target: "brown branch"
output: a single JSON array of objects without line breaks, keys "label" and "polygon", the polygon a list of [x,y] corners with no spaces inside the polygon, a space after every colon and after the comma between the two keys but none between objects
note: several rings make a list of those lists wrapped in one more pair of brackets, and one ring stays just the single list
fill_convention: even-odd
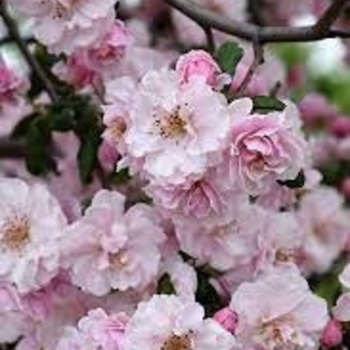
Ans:
[{"label": "brown branch", "polygon": [[202,26],[202,28],[205,33],[207,41],[208,50],[210,53],[214,53],[216,48],[215,43],[213,32],[210,26]]},{"label": "brown branch", "polygon": [[332,3],[320,18],[314,26],[314,31],[317,32],[327,34],[332,26],[336,21],[340,15],[346,4],[349,4],[349,0],[333,0],[333,2]]},{"label": "brown branch", "polygon": [[254,56],[253,61],[247,72],[246,76],[245,77],[240,85],[237,90],[237,97],[241,97],[242,96],[249,85],[258,67],[262,64],[264,60],[263,53],[263,47],[259,42],[255,41],[253,44]]},{"label": "brown branch", "polygon": [[9,35],[17,45],[22,54],[26,60],[31,69],[41,81],[52,101],[57,101],[58,99],[55,89],[52,83],[47,76],[37,61],[33,56],[29,50],[27,46],[25,41],[21,36],[18,30],[16,23],[9,14],[7,10],[6,5],[4,0],[0,0],[0,15],[3,19],[8,31]]},{"label": "brown branch", "polygon": [[[219,31],[250,41],[258,40],[262,44],[266,43],[281,42],[304,42],[322,40],[327,38],[342,37],[350,37],[350,32],[348,33],[331,30],[324,31],[319,30],[318,24],[312,26],[290,27],[267,26],[263,27],[255,24],[239,22],[224,15],[215,13],[198,5],[191,0],[162,0],[175,9],[176,9],[202,26],[208,26]],[[350,0],[335,0],[335,3],[343,5]],[[336,6],[333,3],[330,7]],[[331,16],[333,19],[333,10]]]},{"label": "brown branch", "polygon": [[4,138],[0,138],[0,159],[23,159],[25,156],[25,149],[23,144],[14,140],[11,140],[10,138],[2,137]]}]

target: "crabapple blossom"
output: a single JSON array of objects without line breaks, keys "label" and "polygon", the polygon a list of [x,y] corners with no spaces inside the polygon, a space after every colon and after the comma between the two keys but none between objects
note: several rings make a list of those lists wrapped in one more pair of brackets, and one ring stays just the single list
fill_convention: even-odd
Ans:
[{"label": "crabapple blossom", "polygon": [[145,188],[146,193],[153,199],[155,205],[174,218],[186,218],[191,221],[198,219],[208,222],[215,221],[219,218],[223,218],[228,215],[231,215],[230,211],[231,205],[240,201],[244,202],[246,195],[239,188],[235,188],[229,181],[228,177],[223,171],[223,167],[210,168],[201,178],[192,180],[180,185],[163,184],[156,181],[150,182]]},{"label": "crabapple blossom", "polygon": [[159,246],[164,241],[165,236],[155,213],[151,208],[143,204],[137,204],[124,212],[125,198],[120,193],[104,190],[100,190],[94,197],[90,206],[86,211],[83,217],[75,222],[67,228],[66,239],[62,244],[62,248],[67,255],[64,262],[68,269],[73,283],[80,287],[85,291],[98,296],[106,295],[113,289],[125,290],[132,288],[140,290],[146,287],[156,277],[159,268],[160,256]]},{"label": "crabapple blossom", "polygon": [[230,133],[230,143],[227,156],[229,164],[229,170],[233,181],[240,184],[249,194],[256,195],[265,191],[277,180],[283,180],[294,179],[305,164],[305,149],[306,143],[300,130],[300,122],[297,109],[294,105],[288,103],[284,111],[280,112],[274,112],[266,114],[250,113],[252,106],[248,99],[243,99],[239,110],[233,103],[229,106],[232,122]]},{"label": "crabapple blossom", "polygon": [[331,348],[339,345],[342,341],[343,337],[342,332],[342,328],[341,323],[334,319],[331,319],[327,324],[323,332],[321,340],[321,344],[325,347],[327,348]]},{"label": "crabapple blossom", "polygon": [[218,85],[218,78],[221,70],[210,54],[205,51],[201,50],[193,50],[183,55],[178,59],[176,66],[176,71],[181,84],[187,84],[191,78],[198,76],[203,77],[204,80],[210,85],[214,87]]},{"label": "crabapple blossom", "polygon": [[23,93],[27,86],[26,82],[22,79],[16,76],[12,70],[4,63],[0,56],[0,104],[1,108],[0,109],[0,114],[2,109],[5,104],[14,104],[17,100],[21,93]]},{"label": "crabapple blossom", "polygon": [[216,312],[213,317],[219,324],[229,332],[234,334],[238,322],[237,315],[228,307],[226,307]]},{"label": "crabapple blossom", "polygon": [[76,88],[81,89],[91,86],[95,89],[100,89],[106,77],[111,80],[120,69],[120,64],[125,54],[126,47],[131,44],[132,39],[123,22],[118,20],[111,27],[111,28],[94,48],[77,49],[73,54],[69,56],[66,63],[61,62],[53,68],[55,73],[65,80],[69,82]]},{"label": "crabapple blossom", "polygon": [[349,289],[350,291],[350,265],[348,264],[347,264],[342,272],[339,277],[339,279],[341,283],[345,290],[345,291],[338,299],[336,305],[333,310],[333,312],[335,319],[341,322],[348,322],[350,319],[350,294]]},{"label": "crabapple blossom", "polygon": [[28,315],[24,311],[25,307],[21,298],[21,297],[15,287],[11,284],[1,283],[0,286],[0,319],[2,326],[0,332],[0,343],[11,343],[17,340],[21,336],[30,330],[33,326],[32,321]]},{"label": "crabapple blossom", "polygon": [[218,323],[212,319],[204,319],[204,310],[201,305],[193,301],[188,300],[172,295],[155,295],[148,301],[140,303],[136,311],[127,325],[124,337],[124,350],[135,350],[141,348],[151,350],[170,350],[183,349],[189,350],[194,349],[203,350],[215,348],[225,350],[231,350],[235,344],[235,338]]},{"label": "crabapple blossom", "polygon": [[24,15],[34,19],[34,23],[33,32],[37,39],[55,53],[63,53],[71,54],[76,48],[84,48],[94,46],[103,38],[113,24],[114,18],[114,6],[117,0],[104,0],[103,2],[96,0],[29,0],[24,2],[20,0],[10,0],[9,2],[15,10]]},{"label": "crabapple blossom", "polygon": [[91,348],[107,350],[117,350],[122,349],[123,334],[129,319],[127,315],[123,313],[108,315],[103,309],[99,308],[100,309],[90,310],[87,315],[78,321],[77,329],[67,328],[60,341],[57,346],[58,349],[70,349],[73,344],[83,349],[87,347]]},{"label": "crabapple blossom", "polygon": [[0,240],[1,255],[0,260],[0,281],[16,284],[19,292],[24,293],[37,289],[49,282],[58,272],[60,266],[59,261],[60,256],[59,245],[64,235],[66,224],[66,219],[57,201],[48,191],[45,186],[39,184],[27,185],[23,180],[1,178],[0,183],[0,196],[1,208],[0,221],[1,225]]},{"label": "crabapple blossom", "polygon": [[344,248],[349,234],[350,222],[350,217],[348,212],[343,206],[344,199],[332,188],[319,186],[320,187],[306,194],[301,198],[299,210],[297,212],[297,217],[305,236],[305,240],[303,246],[303,251],[304,259],[303,266],[307,272],[322,272],[327,270],[335,259]]},{"label": "crabapple blossom", "polygon": [[242,344],[244,348],[275,350],[282,349],[317,349],[319,339],[328,319],[326,302],[311,292],[305,279],[293,268],[278,269],[261,276],[256,281],[242,283],[234,293],[229,307],[238,314],[238,322],[236,333],[237,341]]},{"label": "crabapple blossom", "polygon": [[124,139],[127,151],[127,156],[142,163],[141,170],[146,177],[168,184],[182,184],[190,177],[201,176],[209,165],[217,164],[224,141],[227,136],[229,125],[229,117],[226,100],[223,95],[212,90],[203,79],[191,79],[186,85],[180,85],[175,72],[170,70],[163,69],[159,71],[149,71],[143,78],[138,86],[137,91],[130,106],[128,115],[130,124],[125,132]]},{"label": "crabapple blossom", "polygon": [[181,249],[185,252],[196,258],[202,264],[208,263],[214,268],[220,270],[227,270],[241,264],[246,264],[251,262],[258,254],[258,235],[261,225],[261,218],[262,212],[256,207],[247,203],[238,204],[231,209],[231,216],[208,225],[197,221],[181,220],[175,220],[175,230]]}]

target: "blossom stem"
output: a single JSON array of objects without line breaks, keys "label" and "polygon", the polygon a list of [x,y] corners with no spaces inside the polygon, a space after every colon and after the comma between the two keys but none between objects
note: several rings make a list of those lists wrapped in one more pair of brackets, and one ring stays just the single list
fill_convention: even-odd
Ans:
[{"label": "blossom stem", "polygon": [[252,79],[258,67],[262,64],[264,60],[263,53],[263,47],[258,41],[254,41],[253,44],[254,56],[253,61],[250,67],[249,68],[247,73],[240,86],[238,87],[237,92],[237,96],[240,97],[245,91]]}]

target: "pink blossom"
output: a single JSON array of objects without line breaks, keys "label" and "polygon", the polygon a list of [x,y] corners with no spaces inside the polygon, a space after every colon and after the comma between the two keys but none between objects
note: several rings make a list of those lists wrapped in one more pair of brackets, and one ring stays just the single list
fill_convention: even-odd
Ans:
[{"label": "pink blossom", "polygon": [[338,116],[332,120],[329,127],[330,128],[330,132],[337,137],[342,138],[349,137],[350,135],[350,117],[346,116]]},{"label": "pink blossom", "polygon": [[167,274],[168,275],[177,295],[181,296],[181,297],[194,300],[198,285],[196,272],[193,266],[183,261],[179,254],[175,253],[168,253],[163,247],[163,259],[160,274],[161,275]]},{"label": "pink blossom", "polygon": [[58,203],[43,185],[36,184],[29,186],[24,182],[18,179],[4,179],[0,180],[0,195],[1,209],[0,222],[1,226],[0,235],[0,279],[4,282],[14,283],[20,292],[24,293],[39,288],[50,281],[58,273],[59,265],[59,244],[64,234],[66,220]]},{"label": "pink blossom", "polygon": [[333,309],[333,314],[336,320],[337,320],[341,322],[348,322],[350,319],[350,291],[349,293],[350,287],[350,266],[349,264],[345,266],[345,267],[341,274],[340,273],[339,279],[341,283],[345,290],[345,291],[338,299],[336,303],[336,305]]},{"label": "pink blossom", "polygon": [[294,349],[298,348],[317,349],[319,339],[328,319],[326,302],[311,292],[305,279],[293,268],[274,270],[252,282],[242,283],[232,297],[230,308],[238,314],[238,325],[236,331],[237,340],[247,348],[272,350],[283,349]]},{"label": "pink blossom", "polygon": [[27,314],[26,314],[24,305],[19,294],[15,287],[9,284],[2,283],[0,286],[0,320],[1,324],[0,333],[0,343],[10,343],[14,342],[21,336],[30,331],[33,326],[33,322]]},{"label": "pink blossom", "polygon": [[124,347],[125,350],[147,349],[150,350],[173,349],[177,348],[205,350],[214,349],[230,350],[235,344],[235,338],[215,321],[211,319],[204,320],[204,310],[201,305],[195,302],[174,296],[160,295],[154,295],[149,301],[140,303],[135,313],[126,327]]},{"label": "pink blossom", "polygon": [[179,219],[175,221],[175,227],[176,233],[181,249],[195,258],[201,264],[207,263],[214,268],[223,271],[245,264],[251,263],[254,258],[258,256],[258,234],[260,233],[261,221],[261,215],[265,215],[258,208],[241,201],[234,206],[230,207],[230,215],[221,220],[215,221],[209,224],[205,222]]},{"label": "pink blossom", "polygon": [[176,66],[176,71],[181,84],[185,84],[189,82],[192,77],[198,76],[203,78],[205,82],[212,86],[216,86],[216,79],[221,70],[210,54],[202,50],[193,50],[179,57]]},{"label": "pink blossom", "polygon": [[97,0],[29,0],[24,2],[20,0],[11,0],[10,2],[13,8],[25,16],[34,19],[33,31],[37,39],[49,48],[51,52],[58,53],[64,52],[70,55],[75,49],[90,47],[96,45],[104,36],[112,25],[114,20],[114,10],[115,0],[106,0],[102,2]]},{"label": "pink blossom", "polygon": [[184,183],[191,176],[199,176],[203,174],[209,165],[215,164],[220,160],[220,156],[229,127],[229,118],[226,101],[224,96],[212,90],[202,79],[192,79],[188,84],[180,86],[175,72],[164,69],[160,71],[150,71],[143,78],[137,89],[138,90],[129,108],[130,125],[125,134],[125,142],[127,150],[127,156],[143,161],[142,172],[149,178],[169,184],[177,184]]},{"label": "pink blossom", "polygon": [[88,312],[87,316],[83,317],[78,323],[78,327],[80,331],[88,336],[97,346],[101,346],[105,350],[117,350],[122,348],[122,344],[124,332],[129,319],[127,315],[123,313],[115,314],[108,315],[103,309],[95,309]]},{"label": "pink blossom", "polygon": [[99,76],[94,70],[87,51],[85,50],[80,50],[70,56],[65,64],[59,63],[54,67],[54,71],[58,76],[67,81],[71,84],[77,89],[81,89],[87,86],[92,85],[99,83]]},{"label": "pink blossom", "polygon": [[326,271],[344,248],[349,233],[350,223],[350,217],[348,211],[343,206],[344,199],[332,188],[324,187],[320,187],[302,196],[297,214],[298,220],[305,235],[303,250],[305,257],[303,265],[307,272],[322,272]]},{"label": "pink blossom", "polygon": [[316,94],[310,94],[306,95],[299,105],[302,120],[309,126],[313,127],[321,124],[327,124],[333,119],[337,116],[337,111],[335,107],[331,105],[323,96]]},{"label": "pink blossom", "polygon": [[250,104],[242,101],[241,104],[245,104],[242,115],[231,104],[232,124],[230,136],[230,144],[228,152],[229,164],[229,170],[233,181],[241,186],[250,194],[255,195],[268,190],[269,186],[277,180],[281,180],[294,179],[305,164],[305,151],[306,143],[300,131],[300,123],[297,110],[293,105],[289,104],[283,112],[275,112],[263,115],[258,114],[248,115]]},{"label": "pink blossom", "polygon": [[15,75],[3,62],[0,57],[0,107],[0,113],[4,103],[13,103],[17,101],[18,96],[22,93],[26,86],[26,83]]},{"label": "pink blossom", "polygon": [[224,328],[229,332],[234,334],[235,332],[238,321],[237,314],[228,307],[227,307],[218,311],[214,314],[213,319],[215,320]]},{"label": "pink blossom", "polygon": [[119,60],[120,60],[124,57],[126,49],[132,42],[132,39],[123,22],[119,20],[117,20],[107,34],[103,38],[98,47],[91,49],[89,52],[92,63],[97,67],[102,65],[103,66],[114,64]]},{"label": "pink blossom", "polygon": [[342,331],[342,327],[341,323],[334,319],[330,319],[332,320],[329,320],[323,332],[321,340],[321,344],[325,347],[328,348],[332,348],[337,346],[341,343],[343,338]]},{"label": "pink blossom", "polygon": [[146,193],[151,196],[154,202],[160,209],[165,211],[169,215],[187,218],[190,220],[199,219],[207,221],[215,220],[219,217],[224,217],[231,206],[230,203],[236,203],[243,199],[244,195],[239,189],[235,188],[230,184],[227,176],[224,172],[223,167],[217,167],[213,169],[209,169],[207,173],[201,178],[192,180],[180,185],[170,185],[155,181],[150,183],[145,189]]},{"label": "pink blossom", "polygon": [[66,254],[64,262],[68,267],[73,283],[79,286],[89,293],[99,296],[106,295],[112,289],[126,290],[131,287],[140,290],[146,287],[158,273],[160,258],[159,246],[165,238],[156,216],[152,209],[143,204],[137,204],[124,213],[124,197],[117,192],[111,192],[102,189],[94,197],[91,205],[86,211],[83,217],[68,228],[67,237],[62,247]]}]

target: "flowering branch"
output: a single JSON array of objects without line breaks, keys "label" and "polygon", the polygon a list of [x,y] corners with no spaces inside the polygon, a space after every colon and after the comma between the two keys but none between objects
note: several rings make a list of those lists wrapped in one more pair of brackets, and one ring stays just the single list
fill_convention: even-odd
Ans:
[{"label": "flowering branch", "polygon": [[45,73],[31,53],[28,48],[25,41],[21,36],[19,32],[16,24],[9,14],[6,8],[5,0],[0,0],[0,15],[3,19],[8,31],[10,38],[15,42],[32,70],[37,76],[40,80],[45,88],[52,101],[57,102],[58,98],[55,89],[53,85]]},{"label": "flowering branch", "polygon": [[332,3],[329,7],[314,26],[314,31],[322,33],[327,34],[332,26],[336,21],[341,13],[343,9],[346,4],[349,4],[349,0],[337,0],[332,2]]},{"label": "flowering branch", "polygon": [[175,9],[176,9],[202,26],[208,26],[219,31],[250,41],[258,40],[261,43],[286,42],[304,42],[322,40],[328,38],[336,38],[334,37],[346,38],[350,38],[350,33],[341,31],[333,30],[330,28],[349,0],[335,0],[326,12],[316,24],[311,26],[291,27],[268,26],[264,27],[259,25],[248,23],[243,23],[227,17],[221,14],[217,14],[198,5],[191,0],[162,0]]}]

